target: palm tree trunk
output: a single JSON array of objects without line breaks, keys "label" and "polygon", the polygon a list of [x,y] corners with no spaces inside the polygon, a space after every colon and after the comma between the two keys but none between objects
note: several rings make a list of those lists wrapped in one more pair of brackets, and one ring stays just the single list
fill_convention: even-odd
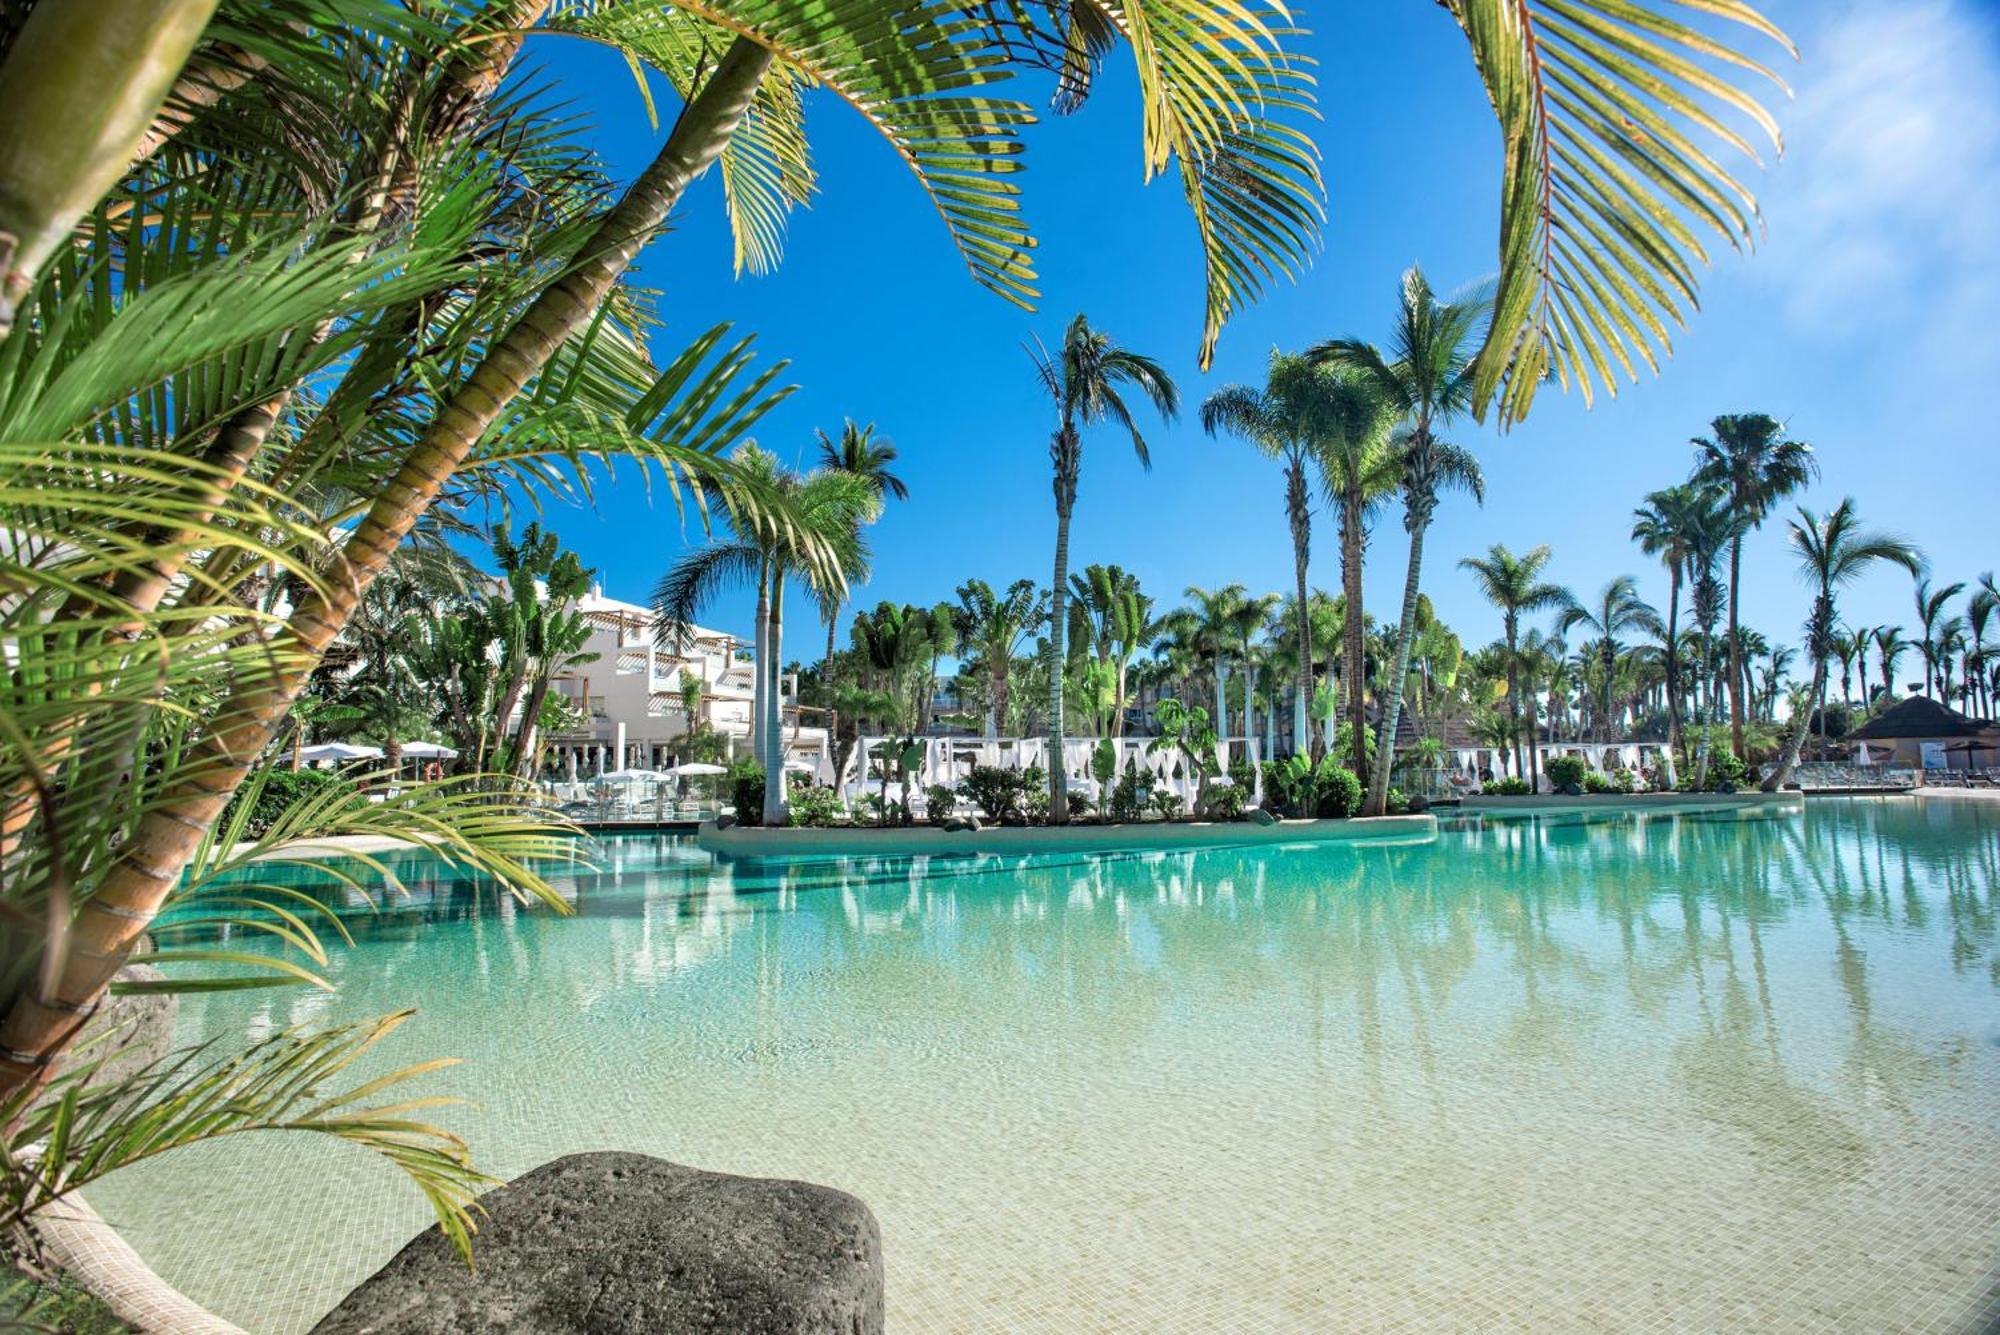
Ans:
[{"label": "palm tree trunk", "polygon": [[1383,716],[1381,738],[1363,815],[1375,816],[1384,814],[1407,669],[1413,641],[1420,586],[1421,565],[1426,525],[1414,526],[1410,534],[1410,547],[1400,624],[1390,670],[1387,701]]},{"label": "palm tree trunk", "polygon": [[1226,654],[1218,652],[1214,672],[1215,709],[1213,717],[1217,735],[1217,760],[1219,772],[1227,773],[1229,763],[1228,716],[1226,698],[1229,662]]},{"label": "palm tree trunk", "polygon": [[26,297],[43,265],[67,243],[75,227],[127,170],[217,6],[217,0],[41,0],[21,25],[0,75],[0,177],[0,341],[11,331],[15,306]]},{"label": "palm tree trunk", "polygon": [[1243,680],[1244,684],[1244,703],[1243,716],[1246,759],[1252,767],[1253,777],[1256,772],[1257,753],[1254,724],[1254,699],[1256,684],[1256,666],[1246,655]]},{"label": "palm tree trunk", "polygon": [[1666,659],[1665,663],[1668,718],[1668,748],[1670,752],[1680,746],[1680,671],[1677,629],[1682,581],[1682,570],[1680,562],[1672,562],[1670,573],[1670,599],[1667,626]]},{"label": "palm tree trunk", "polygon": [[759,563],[758,582],[754,613],[753,644],[753,669],[750,735],[751,754],[760,768],[768,765],[765,700],[768,681],[770,602],[770,565],[768,559]]},{"label": "palm tree trunk", "polygon": [[1510,731],[1516,773],[1525,776],[1527,772],[1524,763],[1522,749],[1522,722],[1518,673],[1518,626],[1516,614],[1509,612],[1504,619],[1503,626],[1507,655],[1505,676],[1508,690]]},{"label": "palm tree trunk", "polygon": [[1350,491],[1342,497],[1343,512],[1341,533],[1343,597],[1345,612],[1343,623],[1343,673],[1348,694],[1348,712],[1352,735],[1352,769],[1367,791],[1370,781],[1366,743],[1364,625],[1362,601],[1362,549],[1360,496]]},{"label": "palm tree trunk", "polygon": [[600,222],[565,275],[542,292],[442,408],[331,563],[326,597],[308,597],[290,619],[288,649],[267,672],[245,680],[222,701],[193,751],[199,778],[162,795],[139,823],[76,916],[69,948],[50,986],[34,983],[15,997],[0,1028],[0,1098],[43,1085],[111,978],[126,960],[194,851],[273,736],[331,642],[345,627],[364,593],[476,443],[564,342],[589,321],[691,182],[721,154],[751,102],[773,56],[747,39],[737,39],[683,113],[656,159]]},{"label": "palm tree trunk", "polygon": [[1745,714],[1743,698],[1743,664],[1741,655],[1738,619],[1742,538],[1740,534],[1731,541],[1730,584],[1728,607],[1728,690],[1731,721],[1732,748],[1739,759],[1747,760],[1745,741]]},{"label": "palm tree trunk", "polygon": [[1786,742],[1778,762],[1761,785],[1762,791],[1772,793],[1779,791],[1789,781],[1798,762],[1816,703],[1821,700],[1826,678],[1826,662],[1823,657],[1816,660],[1812,686],[1807,700],[1791,722]]},{"label": "palm tree trunk", "polygon": [[[1066,766],[1063,759],[1065,638],[1066,629],[1069,527],[1076,486],[1075,473],[1059,470],[1055,485],[1058,518],[1051,602],[1049,669],[1050,716],[1047,729],[1049,776],[1051,787],[1050,821],[1058,826],[1068,824],[1068,792]],[[1071,431],[1066,423],[1058,435]]]},{"label": "palm tree trunk", "polygon": [[764,680],[765,739],[763,823],[767,826],[783,825],[787,819],[784,769],[785,753],[782,716],[782,607],[784,592],[784,569],[774,562],[770,583],[768,628],[766,634],[768,657],[758,665]]},{"label": "palm tree trunk", "polygon": [[1287,465],[1287,507],[1294,552],[1295,591],[1298,620],[1298,659],[1295,687],[1294,720],[1295,734],[1293,743],[1295,751],[1309,750],[1307,705],[1312,693],[1313,654],[1308,577],[1310,550],[1310,504],[1303,459],[1295,456]]}]

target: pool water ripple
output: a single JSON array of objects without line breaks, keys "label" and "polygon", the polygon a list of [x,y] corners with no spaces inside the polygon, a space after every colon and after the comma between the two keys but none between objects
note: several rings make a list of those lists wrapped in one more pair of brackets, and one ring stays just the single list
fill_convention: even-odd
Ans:
[{"label": "pool water ripple", "polygon": [[[1466,823],[1422,847],[1269,848],[1109,857],[716,864],[684,844],[645,837],[607,841],[598,871],[570,877],[575,917],[521,910],[410,859],[411,907],[356,924],[357,944],[332,961],[339,993],[214,993],[182,1002],[186,1038],[233,1038],[418,1005],[380,1064],[450,1053],[465,1060],[433,1083],[475,1101],[445,1114],[487,1170],[508,1177],[563,1153],[615,1146],[722,1170],[823,1181],[858,1193],[883,1223],[894,1331],[1708,1330],[1977,1331],[2000,1318],[1992,1266],[2000,1256],[2000,808],[1897,801],[1821,801],[1782,819]],[[358,1151],[274,1135],[169,1155],[109,1179],[90,1194],[171,1281],[254,1332],[299,1332],[426,1222],[422,1206],[392,1172]]]}]

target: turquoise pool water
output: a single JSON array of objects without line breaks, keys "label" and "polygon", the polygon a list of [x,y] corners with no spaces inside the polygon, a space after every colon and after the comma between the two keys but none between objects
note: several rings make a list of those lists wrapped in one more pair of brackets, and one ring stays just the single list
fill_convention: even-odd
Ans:
[{"label": "turquoise pool water", "polygon": [[[1667,816],[1589,824],[1529,820],[1446,829],[1428,846],[1287,848],[1141,856],[719,865],[682,842],[630,837],[606,842],[598,871],[565,878],[576,917],[521,911],[417,865],[408,908],[364,923],[333,964],[337,995],[292,990],[185,998],[186,1038],[242,1038],[301,1021],[421,1007],[384,1059],[462,1056],[434,1085],[476,1101],[441,1118],[469,1136],[484,1169],[507,1177],[567,1151],[625,1147],[724,1171],[804,1178],[855,1191],[882,1220],[895,1331],[1496,1330],[1979,1330],[2000,1316],[1993,1267],[2000,1253],[2000,804],[1815,800],[1804,815],[1749,821]],[[90,1195],[170,1280],[255,1333],[301,1331],[427,1220],[396,1174],[357,1151],[274,1135],[171,1155],[107,1181]]]}]

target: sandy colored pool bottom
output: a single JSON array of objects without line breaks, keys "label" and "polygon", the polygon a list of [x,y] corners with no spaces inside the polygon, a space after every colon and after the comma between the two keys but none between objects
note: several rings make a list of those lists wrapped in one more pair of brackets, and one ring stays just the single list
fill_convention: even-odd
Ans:
[{"label": "sandy colored pool bottom", "polygon": [[[827,1181],[869,1201],[884,1225],[892,1328],[899,1331],[1747,1330],[1980,1332],[2000,1317],[2000,945],[1995,932],[2000,812],[1984,805],[1815,802],[1787,821],[1509,822],[1416,847],[1244,850],[958,864],[896,859],[750,872],[659,841],[625,840],[603,876],[578,882],[576,919],[475,911],[446,877],[407,920],[382,923],[340,960],[341,994],[217,994],[188,1008],[190,1034],[256,1033],[316,1011],[354,1017],[413,1002],[424,1009],[389,1059],[456,1053],[467,1060],[440,1083],[479,1100],[457,1118],[486,1168],[507,1176],[569,1151],[622,1146],[716,1169]],[[299,1332],[424,1220],[393,1174],[351,1152],[277,1139],[166,1158],[111,1181],[93,1197],[171,1281],[253,1332]]]}]

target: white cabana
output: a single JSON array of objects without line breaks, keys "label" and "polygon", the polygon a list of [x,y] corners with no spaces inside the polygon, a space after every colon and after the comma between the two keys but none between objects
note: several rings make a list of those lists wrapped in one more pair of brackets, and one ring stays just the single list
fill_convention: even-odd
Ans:
[{"label": "white cabana", "polygon": [[665,776],[661,772],[645,769],[619,769],[599,775],[599,780],[610,783],[657,782]]},{"label": "white cabana", "polygon": [[305,763],[318,763],[324,761],[342,762],[346,761],[380,759],[385,755],[380,747],[342,743],[327,743],[301,749],[298,753],[298,758]]}]

